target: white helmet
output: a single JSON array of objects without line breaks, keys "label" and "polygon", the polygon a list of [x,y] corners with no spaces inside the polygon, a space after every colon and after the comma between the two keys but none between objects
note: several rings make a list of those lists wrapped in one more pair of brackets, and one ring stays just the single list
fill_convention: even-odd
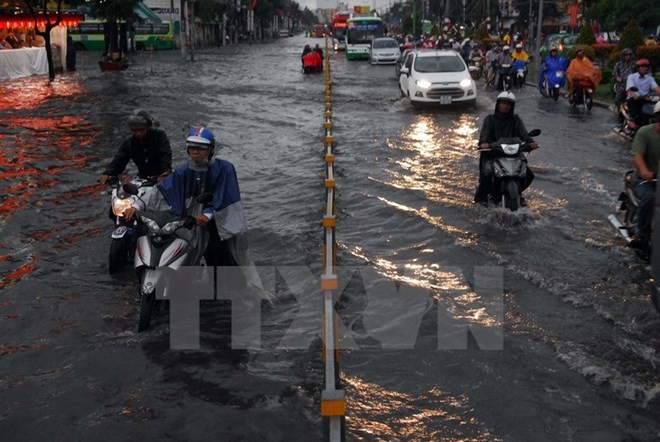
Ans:
[{"label": "white helmet", "polygon": [[500,93],[497,97],[497,101],[507,101],[513,104],[517,103],[516,102],[516,98],[514,94],[508,91],[505,91]]},{"label": "white helmet", "polygon": [[505,51],[509,51],[510,49],[511,48],[507,45],[506,45],[502,48],[504,52]]},{"label": "white helmet", "polygon": [[518,49],[522,49],[523,47],[523,45],[519,43],[517,44],[516,44],[515,48]]}]

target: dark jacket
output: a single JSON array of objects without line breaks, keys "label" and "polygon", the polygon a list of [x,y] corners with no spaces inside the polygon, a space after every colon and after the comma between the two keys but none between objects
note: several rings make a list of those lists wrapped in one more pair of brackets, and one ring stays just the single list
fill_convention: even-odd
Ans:
[{"label": "dark jacket", "polygon": [[123,172],[131,159],[138,168],[138,174],[140,178],[154,177],[172,169],[172,152],[168,137],[163,130],[155,128],[151,128],[144,144],[138,142],[136,138],[132,136],[123,142],[114,158],[103,173],[105,175],[117,176]]},{"label": "dark jacket", "polygon": [[487,116],[484,120],[480,134],[479,143],[491,143],[503,138],[517,137],[526,142],[534,142],[533,138],[529,136],[528,132],[519,116],[515,114],[510,117],[500,118],[496,110],[496,113]]}]

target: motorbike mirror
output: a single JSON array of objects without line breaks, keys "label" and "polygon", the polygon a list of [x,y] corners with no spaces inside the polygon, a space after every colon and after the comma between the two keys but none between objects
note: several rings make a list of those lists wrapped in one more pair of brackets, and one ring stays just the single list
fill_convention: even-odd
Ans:
[{"label": "motorbike mirror", "polygon": [[123,191],[127,194],[132,195],[138,195],[139,191],[138,190],[138,186],[133,183],[126,183],[122,185],[122,187]]},{"label": "motorbike mirror", "polygon": [[202,204],[206,204],[212,201],[213,199],[213,194],[209,192],[208,192],[200,194],[196,198],[196,202]]},{"label": "motorbike mirror", "polygon": [[539,129],[534,129],[529,132],[529,136],[533,137],[537,136],[541,134],[541,130]]}]

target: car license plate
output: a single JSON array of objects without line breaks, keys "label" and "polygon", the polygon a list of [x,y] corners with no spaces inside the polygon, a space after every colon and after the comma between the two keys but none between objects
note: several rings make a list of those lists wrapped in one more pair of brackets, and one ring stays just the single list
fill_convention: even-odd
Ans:
[{"label": "car license plate", "polygon": [[451,104],[452,100],[452,99],[451,95],[441,95],[440,98],[440,104]]}]

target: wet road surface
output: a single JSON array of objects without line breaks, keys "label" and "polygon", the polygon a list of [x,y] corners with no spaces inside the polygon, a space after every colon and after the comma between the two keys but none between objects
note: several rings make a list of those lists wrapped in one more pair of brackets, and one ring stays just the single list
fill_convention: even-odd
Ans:
[{"label": "wet road surface", "polygon": [[[596,107],[588,113],[545,99],[532,87],[519,91],[516,109],[528,128],[541,128],[540,148],[528,157],[537,177],[527,193],[529,208],[516,215],[471,204],[477,173],[475,142],[483,118],[493,110],[496,92],[480,89],[477,109],[415,109],[400,98],[393,67],[346,61],[342,56],[333,58],[333,118],[338,170],[338,255],[347,283],[337,303],[347,341],[356,345],[342,352],[341,371],[348,398],[347,429],[350,440],[658,440],[660,319],[649,304],[646,265],[624,246],[607,221],[631,164],[629,147],[610,130],[614,124],[609,110]],[[2,83],[0,98],[0,323],[0,432],[16,440],[66,439],[161,438],[176,440],[320,440],[319,398],[323,380],[317,312],[302,309],[295,290],[277,285],[276,301],[262,311],[262,350],[231,350],[225,311],[213,303],[202,303],[200,350],[170,351],[166,314],[147,333],[135,333],[136,289],[131,270],[108,276],[106,259],[112,225],[106,216],[109,197],[94,182],[127,133],[124,117],[137,106],[151,111],[171,138],[175,165],[185,161],[183,138],[190,126],[210,126],[223,146],[219,154],[236,165],[249,226],[252,256],[259,266],[303,266],[320,275],[322,238],[324,77],[301,75],[297,57],[307,39],[296,37],[266,44],[197,52],[195,63],[183,62],[179,53],[145,53],[124,73],[100,73],[92,53],[78,59],[78,73],[61,76],[51,85],[40,76]],[[466,335],[463,348],[448,348],[442,332],[446,312],[464,324],[502,334],[502,349],[483,349],[483,334]],[[484,267],[502,274],[503,296],[491,303],[478,288]],[[312,325],[298,331],[309,344],[303,349],[282,349],[280,343],[295,322]]]}]

